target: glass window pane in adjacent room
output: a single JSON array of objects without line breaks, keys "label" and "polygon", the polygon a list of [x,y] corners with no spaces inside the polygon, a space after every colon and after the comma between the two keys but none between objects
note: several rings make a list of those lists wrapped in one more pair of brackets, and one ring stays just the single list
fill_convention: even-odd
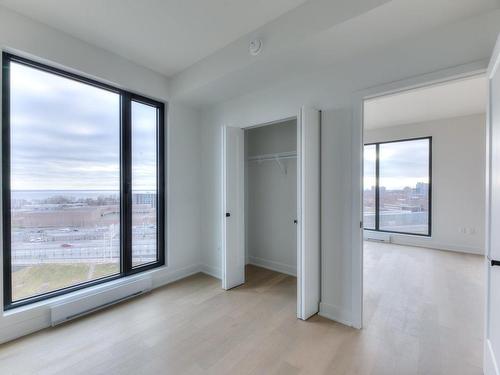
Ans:
[{"label": "glass window pane in adjacent room", "polygon": [[119,94],[102,89],[16,62],[10,62],[10,138],[11,234],[12,301],[16,301],[120,273],[120,98]]},{"label": "glass window pane in adjacent room", "polygon": [[376,145],[364,145],[364,181],[363,204],[363,223],[365,229],[375,229],[375,217],[376,209],[375,211],[376,197]]},{"label": "glass window pane in adjacent room", "polygon": [[132,263],[134,267],[157,261],[158,257],[157,243],[157,151],[158,111],[156,107],[133,101],[132,106]]},{"label": "glass window pane in adjacent room", "polygon": [[379,156],[380,180],[379,184],[380,196],[379,218],[380,222],[379,230],[428,235],[429,233],[429,179],[430,139],[419,139],[379,144]]}]

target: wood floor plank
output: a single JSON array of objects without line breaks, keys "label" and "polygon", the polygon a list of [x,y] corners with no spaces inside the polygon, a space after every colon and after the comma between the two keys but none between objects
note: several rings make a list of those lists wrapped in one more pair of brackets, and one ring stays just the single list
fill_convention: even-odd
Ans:
[{"label": "wood floor plank", "polygon": [[247,266],[247,284],[226,292],[221,289],[220,281],[201,273],[156,290],[149,294],[74,321],[0,346],[0,375],[44,374],[58,375],[67,374],[194,374],[332,374],[337,375],[368,374],[372,375],[441,374],[481,374],[484,288],[482,258],[478,256],[372,242],[365,245],[365,289],[364,329],[359,331],[314,315],[307,323],[296,319],[296,278],[253,266]]}]

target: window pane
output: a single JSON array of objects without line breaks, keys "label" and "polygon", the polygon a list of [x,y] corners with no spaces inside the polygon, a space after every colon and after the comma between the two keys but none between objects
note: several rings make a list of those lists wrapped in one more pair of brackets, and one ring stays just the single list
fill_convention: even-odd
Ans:
[{"label": "window pane", "polygon": [[376,193],[376,145],[366,145],[364,148],[364,182],[363,205],[363,223],[365,229],[375,229],[375,215]]},{"label": "window pane", "polygon": [[120,269],[120,239],[119,172],[120,96],[114,93],[17,63],[10,62],[11,82],[10,86],[11,114],[10,128],[11,162],[11,240],[12,300],[15,301],[119,273]]},{"label": "window pane", "polygon": [[420,234],[429,234],[429,171],[430,143],[429,139],[415,140],[380,144],[379,156],[380,160],[380,229],[391,231]]},{"label": "window pane", "polygon": [[132,102],[132,266],[138,266],[157,261],[158,257],[157,250],[157,108],[137,102]]}]

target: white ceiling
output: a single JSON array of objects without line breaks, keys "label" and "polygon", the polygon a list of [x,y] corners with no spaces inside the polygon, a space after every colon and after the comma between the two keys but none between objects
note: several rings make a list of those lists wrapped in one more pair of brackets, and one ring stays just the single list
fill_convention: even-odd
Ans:
[{"label": "white ceiling", "polygon": [[487,95],[487,79],[482,76],[441,84],[435,85],[371,99],[366,101],[364,107],[364,121],[365,129],[371,129],[416,123],[483,113],[486,113]]},{"label": "white ceiling", "polygon": [[[306,77],[321,76],[320,81],[327,86],[327,75],[335,74],[335,66],[355,62],[367,55],[380,53],[385,47],[428,34],[430,38],[445,27],[472,20],[462,30],[492,28],[488,23],[475,27],[474,17],[490,13],[499,8],[500,0],[211,0],[0,0],[0,4],[20,13],[170,77],[170,89],[172,98],[185,101],[195,106],[209,106],[294,80],[305,84],[309,82]],[[463,51],[489,48],[490,40],[486,38],[476,40],[468,33]],[[263,38],[264,51],[256,57],[248,54],[248,42],[256,37]],[[457,36],[457,45],[463,36]]]},{"label": "white ceiling", "polygon": [[305,0],[132,0],[0,0],[1,5],[81,39],[89,43],[108,50],[165,75],[170,76],[188,67],[244,35],[254,30],[305,2]]},{"label": "white ceiling", "polygon": [[[263,53],[255,58],[247,53],[249,38],[245,37],[239,39],[173,77],[171,89],[174,96],[200,106],[210,106],[281,85],[291,86],[292,81],[302,88],[314,80],[315,90],[319,91],[318,84],[325,90],[331,90],[328,86],[329,78],[340,73],[343,66],[356,66],[367,56],[375,57],[391,45],[403,50],[410,40],[418,44],[417,38],[422,38],[436,45],[444,38],[454,41],[450,51],[457,47],[458,53],[474,53],[481,48],[489,49],[492,41],[484,37],[472,36],[475,18],[490,14],[499,7],[499,0],[309,0],[299,7],[263,26],[251,35],[263,36],[265,43]],[[480,35],[486,35],[485,29],[493,27],[483,22],[477,29],[483,28]],[[455,37],[448,34],[447,27],[459,32]],[[415,55],[415,59],[424,61],[427,57]],[[359,78],[370,73],[360,70]]]}]

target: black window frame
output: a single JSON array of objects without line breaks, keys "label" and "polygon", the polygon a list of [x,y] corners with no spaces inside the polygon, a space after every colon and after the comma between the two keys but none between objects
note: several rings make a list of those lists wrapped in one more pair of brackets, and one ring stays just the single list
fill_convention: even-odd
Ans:
[{"label": "black window frame", "polygon": [[[166,197],[165,176],[166,172],[165,155],[166,104],[162,102],[148,98],[90,78],[3,51],[2,56],[2,199],[3,259],[3,306],[5,311],[76,291],[93,286],[119,279],[166,265],[165,228]],[[11,61],[20,64],[118,94],[120,98],[120,273],[77,284],[45,293],[14,301],[12,299],[11,228],[10,147],[10,66]],[[131,112],[132,102],[136,102],[154,107],[157,112],[157,134],[156,147],[157,169],[157,218],[157,260],[133,267],[132,262],[132,144],[131,132],[132,126]]]},{"label": "black window frame", "polygon": [[[376,159],[375,170],[376,174],[375,195],[375,228],[365,228],[363,225],[363,230],[369,231],[389,233],[425,237],[432,237],[432,147],[432,136],[424,136],[426,137],[409,138],[377,142],[365,143],[363,147],[363,154],[365,146],[376,145]],[[380,176],[380,160],[379,156],[381,144],[398,143],[410,141],[415,141],[417,140],[428,140],[429,144],[428,176],[429,177],[428,192],[428,229],[426,234],[409,232],[395,231],[380,229],[380,188],[379,184]],[[364,186],[363,188],[363,195],[364,193]]]}]

